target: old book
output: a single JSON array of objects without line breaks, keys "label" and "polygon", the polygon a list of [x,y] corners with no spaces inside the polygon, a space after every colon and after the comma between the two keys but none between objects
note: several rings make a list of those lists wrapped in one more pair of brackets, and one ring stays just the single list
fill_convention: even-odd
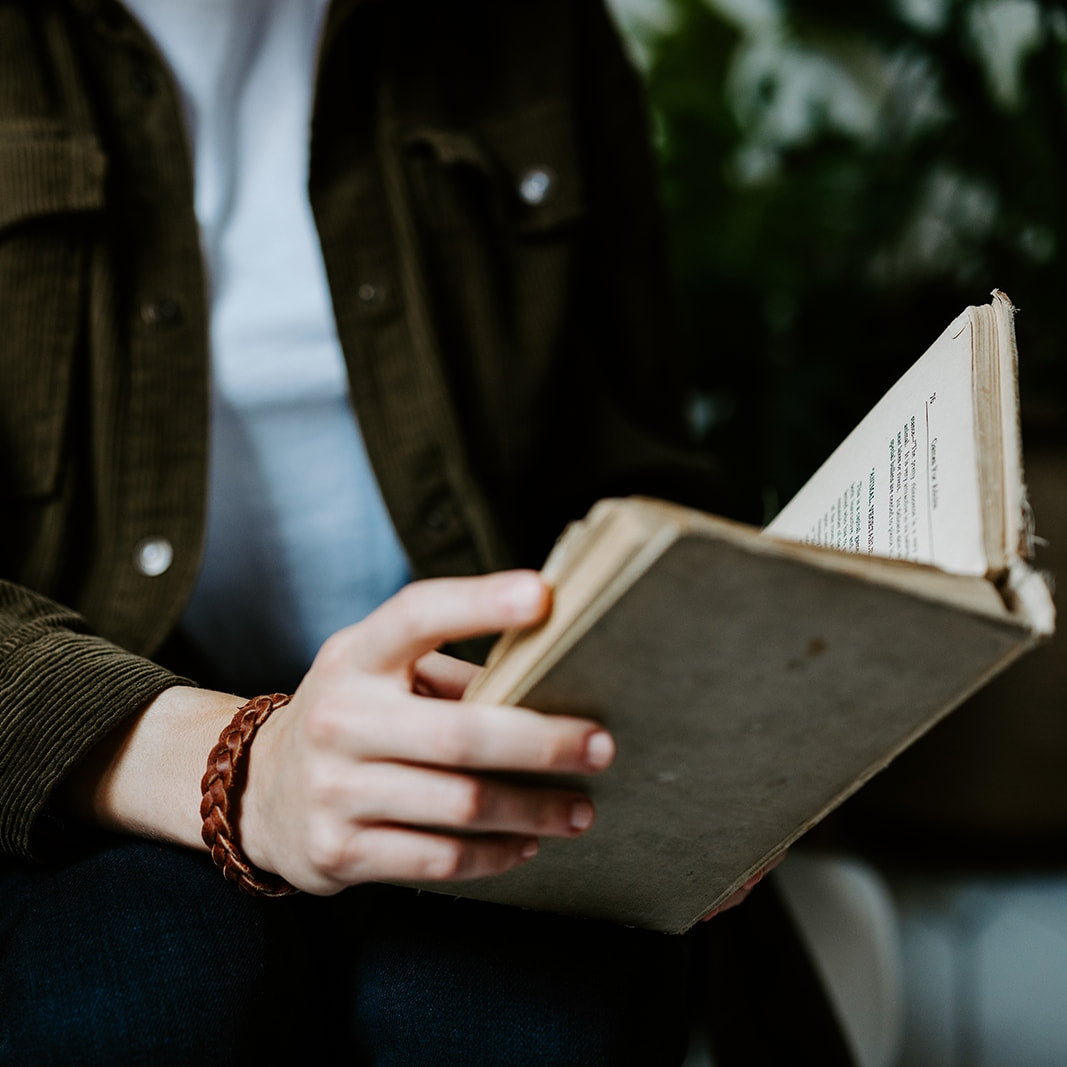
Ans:
[{"label": "old book", "polygon": [[447,886],[455,894],[670,931],[683,931],[730,895],[966,697],[1054,628],[1054,609],[1047,584],[1030,563],[1031,524],[1022,476],[1013,308],[999,291],[990,305],[965,310],[869,414],[765,531],[664,502],[643,498],[605,499],[563,533],[543,570],[554,586],[553,613],[537,628],[503,635],[467,698],[520,704],[550,713],[586,714],[605,722],[617,740],[617,762],[588,786],[599,815],[590,833],[576,840],[544,839],[536,860],[505,875]]}]

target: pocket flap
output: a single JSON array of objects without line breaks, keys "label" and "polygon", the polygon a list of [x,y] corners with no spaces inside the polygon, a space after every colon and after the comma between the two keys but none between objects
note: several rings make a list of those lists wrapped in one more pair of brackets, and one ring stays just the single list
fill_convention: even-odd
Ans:
[{"label": "pocket flap", "polygon": [[13,127],[0,125],[0,232],[37,217],[99,210],[103,207],[106,158],[94,137],[72,134],[64,128],[35,123]]},{"label": "pocket flap", "polygon": [[85,311],[85,264],[89,249],[86,224],[105,205],[105,157],[95,140],[46,123],[0,124],[0,302],[4,328],[0,335],[0,497],[44,495],[53,492],[60,469],[66,421],[71,397],[72,370]]},{"label": "pocket flap", "polygon": [[570,108],[564,105],[552,103],[533,108],[515,119],[487,127],[486,133],[494,152],[509,175],[517,207],[517,219],[521,232],[528,233],[547,231],[574,221],[583,213],[584,199]]},{"label": "pocket flap", "polygon": [[[579,217],[584,209],[579,169],[576,161],[570,111],[566,106],[551,104],[536,107],[499,122],[489,122],[475,130],[419,127],[404,137],[404,147],[409,154],[429,156],[443,173],[454,172],[475,176],[493,210],[501,212],[518,234],[546,233]],[[445,229],[456,220],[448,208],[448,197],[440,190],[424,187],[423,192],[431,206],[430,222]]]}]

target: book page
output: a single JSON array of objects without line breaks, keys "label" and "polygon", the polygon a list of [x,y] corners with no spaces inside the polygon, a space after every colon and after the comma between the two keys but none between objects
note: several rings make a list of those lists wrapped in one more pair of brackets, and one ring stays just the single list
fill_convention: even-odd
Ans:
[{"label": "book page", "polygon": [[1007,565],[1014,556],[1032,559],[1033,520],[1023,479],[1023,453],[1020,421],[1021,417],[1018,387],[1018,357],[1014,328],[1015,309],[1009,297],[1002,290],[994,290],[992,303],[998,358],[997,374],[998,378],[999,419],[1001,435],[1002,465],[1000,475],[1004,488],[1003,526],[1000,538]]},{"label": "book page", "polygon": [[775,536],[866,554],[931,564],[953,573],[982,575],[987,571],[977,462],[973,365],[977,309],[967,309],[887,393],[764,531]]}]

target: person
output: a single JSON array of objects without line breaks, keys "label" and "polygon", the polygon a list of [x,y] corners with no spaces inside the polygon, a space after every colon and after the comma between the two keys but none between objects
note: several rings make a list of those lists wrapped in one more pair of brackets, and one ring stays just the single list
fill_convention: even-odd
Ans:
[{"label": "person", "polygon": [[[639,491],[693,500],[708,492],[709,468],[681,449],[670,350],[669,285],[641,89],[600,0],[433,4],[420,0],[260,0],[256,4],[96,0],[15,1],[0,8],[0,491],[0,782],[0,1057],[5,1063],[275,1061],[312,1045],[372,1063],[679,1063],[701,954],[697,940],[482,905],[391,884],[485,876],[535,859],[539,837],[581,835],[596,816],[583,792],[503,778],[498,772],[598,774],[611,764],[615,742],[595,721],[457,702],[493,632],[543,618],[551,596],[533,568],[563,525],[601,495]],[[201,778],[227,779],[223,733],[247,773],[205,817]],[[285,692],[239,741],[225,729],[248,698]],[[213,818],[212,852],[229,875],[281,899],[241,893],[221,877],[202,837]]]}]

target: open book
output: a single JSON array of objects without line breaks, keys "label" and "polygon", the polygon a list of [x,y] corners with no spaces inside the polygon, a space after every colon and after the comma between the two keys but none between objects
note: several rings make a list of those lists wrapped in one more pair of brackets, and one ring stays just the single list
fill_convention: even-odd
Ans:
[{"label": "open book", "polygon": [[563,533],[543,570],[554,586],[553,613],[538,628],[503,634],[467,698],[518,704],[549,712],[591,715],[607,724],[617,740],[617,762],[588,787],[599,814],[590,833],[576,840],[545,839],[535,861],[503,875],[448,886],[449,893],[681,932],[719,904],[965,698],[1054,628],[1054,610],[1047,584],[1030,565],[1030,519],[1022,476],[1013,310],[1005,294],[995,292],[991,305],[966,309],[870,413],[764,532],[669,503],[642,498],[604,500]]}]

